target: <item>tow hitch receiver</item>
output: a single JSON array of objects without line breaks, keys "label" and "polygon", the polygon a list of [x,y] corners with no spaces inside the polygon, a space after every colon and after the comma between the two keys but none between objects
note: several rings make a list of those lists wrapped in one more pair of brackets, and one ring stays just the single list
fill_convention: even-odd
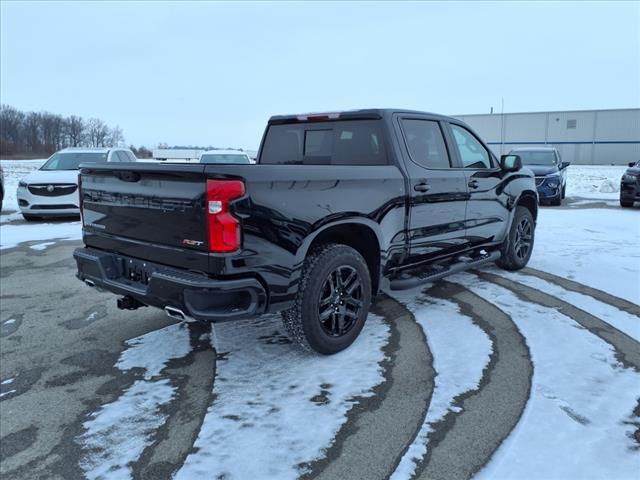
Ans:
[{"label": "tow hitch receiver", "polygon": [[146,307],[146,305],[140,302],[134,298],[130,296],[124,296],[124,297],[117,299],[117,307],[122,310],[135,310],[141,307]]}]

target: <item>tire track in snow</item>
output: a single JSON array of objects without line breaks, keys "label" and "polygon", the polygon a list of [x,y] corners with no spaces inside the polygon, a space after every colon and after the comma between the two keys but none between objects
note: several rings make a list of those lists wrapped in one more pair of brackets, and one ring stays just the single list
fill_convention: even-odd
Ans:
[{"label": "tire track in snow", "polygon": [[[210,387],[213,382],[213,351],[207,334],[201,324],[173,324],[126,341],[128,348],[121,353],[115,366],[121,371],[133,373],[137,379],[122,392],[115,400],[104,405],[89,415],[89,419],[82,423],[83,432],[74,439],[82,449],[83,453],[79,463],[87,479],[149,478],[169,478],[184,460],[195,438],[210,399],[204,382]],[[209,362],[209,368],[202,362]]]},{"label": "tire track in snow", "polygon": [[417,479],[440,479],[444,480],[470,478],[484,466],[517,424],[524,410],[530,395],[533,366],[528,348],[524,338],[509,315],[494,305],[460,285],[441,281],[428,291],[429,295],[455,302],[463,314],[470,317],[491,339],[493,348],[489,363],[485,368],[478,390],[466,392],[455,399],[453,404],[461,410],[450,412],[439,422],[432,426],[427,453],[417,467]]},{"label": "tire track in snow", "polygon": [[491,338],[470,317],[462,314],[457,304],[429,295],[425,286],[391,293],[410,310],[426,336],[427,344],[433,354],[433,366],[436,371],[434,391],[422,426],[389,480],[406,480],[413,476],[418,465],[424,458],[428,450],[429,435],[433,433],[433,425],[439,422],[450,412],[459,412],[460,408],[454,401],[464,393],[477,390],[490,360],[493,349]]},{"label": "tire track in snow", "polygon": [[555,309],[573,320],[593,334],[612,346],[616,354],[616,359],[627,368],[631,367],[640,373],[640,343],[601,319],[575,306],[556,297],[500,276],[484,271],[473,271],[477,276],[484,280],[503,287],[511,291],[521,300]]},{"label": "tire track in snow", "polygon": [[384,382],[385,348],[389,339],[389,326],[380,318],[372,313],[355,343],[344,351],[331,356],[314,355],[297,347],[284,335],[280,315],[266,315],[258,319],[233,321],[218,325],[215,330],[218,356],[213,398],[191,452],[175,476],[176,480],[199,478],[250,479],[294,479],[308,471],[310,462],[323,457],[326,450],[333,444],[336,434],[347,419],[347,413],[360,403],[376,394],[375,387]]},{"label": "tire track in snow", "polygon": [[[519,272],[526,274],[531,275],[556,284],[568,290],[583,294],[631,314],[640,317],[640,306],[633,303],[625,299],[620,298],[598,289],[579,283],[575,281],[546,272],[541,271],[530,267],[527,267]],[[640,289],[640,285],[637,287]]]},{"label": "tire track in snow", "polygon": [[[477,479],[515,478],[635,478],[638,465],[638,393],[640,389],[640,374],[630,365],[622,365],[618,354],[611,344],[570,317],[565,310],[559,311],[557,305],[548,306],[515,292],[525,287],[497,276],[484,273],[476,275],[467,274],[456,275],[455,281],[499,306],[512,317],[527,341],[535,367],[531,395],[521,420],[512,433],[495,453],[485,468],[478,473]],[[498,280],[508,284],[514,290],[498,285]]]},{"label": "tire track in snow", "polygon": [[373,312],[383,317],[391,326],[391,339],[386,350],[388,358],[385,364],[385,381],[375,391],[375,397],[364,399],[348,413],[348,419],[337,434],[333,445],[328,450],[324,458],[312,464],[309,472],[304,478],[344,480],[388,478],[393,472],[422,426],[433,391],[434,373],[431,354],[423,333],[412,314],[404,305],[385,295],[380,295],[373,308]]},{"label": "tire track in snow", "polygon": [[640,343],[640,316],[631,314],[607,303],[598,300],[590,296],[567,289],[555,283],[536,276],[523,274],[516,272],[507,272],[496,269],[488,273],[494,273],[500,276],[548,294],[588,312],[629,336]]}]

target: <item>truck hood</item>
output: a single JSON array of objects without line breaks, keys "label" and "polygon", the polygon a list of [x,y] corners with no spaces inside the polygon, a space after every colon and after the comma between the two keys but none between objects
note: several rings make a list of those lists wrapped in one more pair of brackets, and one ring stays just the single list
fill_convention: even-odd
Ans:
[{"label": "truck hood", "polygon": [[557,174],[559,171],[557,166],[536,165],[525,165],[528,169],[532,171],[535,176],[544,176],[553,174]]},{"label": "truck hood", "polygon": [[67,184],[77,184],[79,170],[36,170],[25,177],[21,180],[29,184],[45,184],[43,183],[59,184],[63,183]]}]

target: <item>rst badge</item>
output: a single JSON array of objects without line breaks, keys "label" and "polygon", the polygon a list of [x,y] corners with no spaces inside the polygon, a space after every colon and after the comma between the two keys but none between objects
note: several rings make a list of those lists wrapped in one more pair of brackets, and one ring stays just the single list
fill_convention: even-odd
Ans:
[{"label": "rst badge", "polygon": [[200,246],[204,243],[203,241],[199,241],[187,239],[183,239],[182,242],[183,245],[192,246]]}]

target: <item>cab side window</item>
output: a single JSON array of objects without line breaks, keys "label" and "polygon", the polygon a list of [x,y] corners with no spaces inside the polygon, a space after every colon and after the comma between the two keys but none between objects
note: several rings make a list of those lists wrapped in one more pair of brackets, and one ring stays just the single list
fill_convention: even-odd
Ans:
[{"label": "cab side window", "polygon": [[455,142],[458,149],[463,168],[475,169],[492,168],[491,157],[489,153],[476,137],[466,129],[460,126],[454,124],[450,124]]},{"label": "cab side window", "polygon": [[129,162],[131,161],[128,157],[124,151],[118,151],[117,154],[120,162]]},{"label": "cab side window", "polygon": [[443,135],[438,122],[429,120],[409,119],[403,119],[402,124],[407,147],[411,158],[414,162],[423,167],[434,169],[450,168],[450,162]]}]

